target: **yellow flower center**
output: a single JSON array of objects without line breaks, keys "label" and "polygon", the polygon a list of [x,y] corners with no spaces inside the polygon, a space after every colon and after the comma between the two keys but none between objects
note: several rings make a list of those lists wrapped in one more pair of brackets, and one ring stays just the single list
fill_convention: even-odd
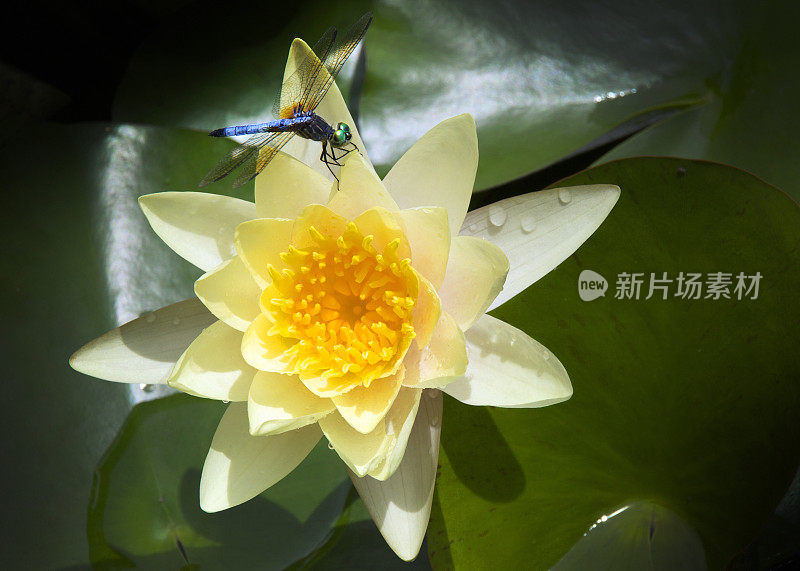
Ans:
[{"label": "yellow flower center", "polygon": [[389,242],[380,253],[372,244],[374,236],[362,234],[351,221],[342,235],[335,239],[324,236],[312,226],[309,230],[315,246],[300,250],[292,246],[280,255],[287,267],[280,272],[270,265],[269,270],[273,284],[262,292],[261,306],[274,325],[268,333],[296,341],[283,353],[293,372],[304,378],[320,377],[328,381],[340,379],[343,389],[358,383],[367,386],[375,379],[393,374],[415,334],[411,316],[418,294],[419,284],[410,266],[410,260],[398,258],[399,239]]}]

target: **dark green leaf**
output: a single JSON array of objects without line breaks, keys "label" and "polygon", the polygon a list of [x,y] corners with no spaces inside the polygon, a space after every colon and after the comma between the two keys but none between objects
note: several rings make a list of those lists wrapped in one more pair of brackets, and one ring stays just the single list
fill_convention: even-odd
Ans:
[{"label": "dark green leaf", "polygon": [[714,160],[744,168],[785,190],[796,200],[800,200],[800,180],[798,176],[797,159],[800,149],[796,134],[799,117],[797,110],[797,94],[800,90],[800,76],[793,72],[800,64],[800,50],[797,45],[795,25],[800,17],[800,6],[796,2],[782,1],[769,4],[770,9],[759,12],[748,24],[746,34],[725,69],[721,81],[710,91],[707,103],[700,107],[686,111],[649,128],[625,142],[604,157],[603,161],[637,155],[665,155]]},{"label": "dark green leaf", "polygon": [[[552,567],[601,516],[637,501],[650,501],[676,514],[699,534],[710,568],[720,568],[755,539],[794,476],[800,457],[800,425],[796,422],[800,400],[800,357],[795,347],[800,319],[798,248],[800,244],[800,208],[783,193],[738,169],[699,161],[654,158],[624,160],[602,165],[562,181],[562,185],[613,183],[623,188],[621,200],[598,231],[556,270],[493,313],[519,327],[547,346],[562,362],[573,379],[574,397],[565,403],[534,410],[470,408],[448,398],[445,404],[438,502],[427,536],[434,568],[468,568],[492,562],[494,568],[512,568],[524,560],[531,569]],[[729,299],[692,299],[647,297],[651,272],[661,278],[664,271],[674,280],[680,272],[727,272],[763,275],[758,299]],[[578,296],[578,275],[588,268],[610,280],[607,296],[585,303]],[[644,272],[641,299],[615,299],[616,279],[621,272]]]},{"label": "dark green leaf", "polygon": [[358,106],[361,133],[378,170],[384,173],[418,137],[443,119],[468,111],[477,118],[482,157],[476,188],[486,188],[532,172],[578,150],[608,141],[608,133],[623,124],[617,135],[631,131],[670,110],[705,102],[737,45],[739,23],[748,16],[734,4],[717,0],[685,0],[669,3],[646,1],[625,3],[586,1],[566,3],[515,0],[500,5],[478,1],[415,2],[407,0],[389,4],[354,1],[343,4],[316,0],[269,6],[250,0],[241,0],[221,6],[216,2],[197,2],[171,17],[138,51],[121,85],[115,104],[115,119],[206,130],[244,121],[268,120],[292,37],[301,36],[312,44],[328,25],[346,25],[371,8],[376,17],[366,37],[366,73],[363,89],[354,91],[351,103]]},{"label": "dark green leaf", "polygon": [[133,564],[146,568],[165,568],[189,565],[213,569],[281,569],[306,555],[329,534],[342,510],[351,485],[340,460],[323,442],[288,476],[264,493],[240,506],[214,514],[207,514],[200,509],[198,495],[201,470],[215,429],[224,409],[222,403],[183,395],[140,404],[134,410],[97,471],[88,523],[92,559],[95,565],[112,568]]},{"label": "dark green leaf", "polygon": [[0,339],[5,394],[2,405],[5,502],[2,528],[6,531],[0,567],[53,568],[89,562],[85,523],[93,472],[135,400],[145,395],[138,387],[100,381],[72,372],[67,362],[72,351],[120,323],[156,307],[192,296],[192,281],[201,273],[169,250],[152,232],[135,202],[140,194],[170,189],[192,188],[218,156],[220,144],[195,133],[120,125],[89,125],[73,127],[46,126],[21,132],[13,148],[6,148],[0,157],[4,194],[2,239],[4,255],[0,259],[3,329]]}]

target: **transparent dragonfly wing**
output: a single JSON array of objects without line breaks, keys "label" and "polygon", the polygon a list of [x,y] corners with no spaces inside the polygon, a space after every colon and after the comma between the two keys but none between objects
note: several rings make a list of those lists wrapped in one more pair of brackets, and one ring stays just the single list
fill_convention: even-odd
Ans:
[{"label": "transparent dragonfly wing", "polygon": [[233,184],[233,188],[238,188],[251,180],[263,170],[281,149],[292,137],[295,133],[292,131],[288,131],[275,134],[278,135],[264,142],[245,158],[241,168],[237,174]]},{"label": "transparent dragonfly wing", "polygon": [[314,83],[309,85],[303,93],[301,101],[305,110],[314,110],[320,104],[342,67],[364,36],[373,18],[372,12],[367,12],[343,34],[339,36],[335,46],[325,56],[321,56],[326,73],[320,71],[315,78]]},{"label": "transparent dragonfly wing", "polygon": [[277,118],[288,118],[292,116],[295,107],[302,102],[302,98],[309,85],[313,85],[323,69],[322,62],[333,48],[336,37],[336,27],[330,27],[316,43],[308,55],[303,60],[292,75],[285,80],[273,104],[273,115]]},{"label": "transparent dragonfly wing", "polygon": [[209,172],[200,183],[199,186],[203,187],[218,181],[227,176],[241,166],[246,163],[254,156],[258,157],[261,148],[281,138],[280,136],[287,136],[280,146],[283,146],[294,133],[292,132],[267,132],[263,133],[254,134],[243,143],[234,148],[221,158],[218,162]]}]

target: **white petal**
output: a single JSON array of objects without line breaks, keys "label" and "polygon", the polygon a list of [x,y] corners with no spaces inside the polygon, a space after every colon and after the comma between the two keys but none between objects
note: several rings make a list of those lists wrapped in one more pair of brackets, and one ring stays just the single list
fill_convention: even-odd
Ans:
[{"label": "white petal", "polygon": [[347,470],[359,494],[381,533],[394,552],[404,560],[409,561],[417,556],[428,525],[433,494],[438,456],[442,409],[441,392],[429,388],[422,396],[417,416],[402,460],[398,468],[388,480],[380,481],[368,476],[360,477]]},{"label": "white petal", "polygon": [[546,406],[568,400],[573,392],[569,377],[563,365],[542,345],[520,330],[489,315],[484,315],[466,334],[469,362],[466,374],[460,379],[445,386],[442,390],[462,402],[472,405],[485,405],[512,408],[533,408]]},{"label": "white petal", "polygon": [[220,320],[202,332],[187,349],[176,364],[167,382],[171,387],[195,396],[228,401],[246,401],[256,370],[245,362],[241,354],[242,332],[232,328]]},{"label": "white petal", "polygon": [[421,390],[402,387],[385,417],[370,433],[364,434],[357,431],[338,413],[330,414],[319,420],[319,425],[339,456],[353,472],[359,475],[370,475],[383,481],[391,476],[402,458],[420,401]]},{"label": "white petal", "polygon": [[[255,186],[255,200],[258,218],[278,218],[293,219],[300,215],[303,209],[310,204],[326,204],[330,195],[331,181],[303,162],[283,152],[279,152],[256,179]],[[303,139],[296,135],[294,139]]]},{"label": "white petal", "polygon": [[[334,127],[339,122],[344,122],[350,127],[353,141],[370,166],[371,165],[366,152],[366,148],[358,132],[357,128],[338,87],[334,82],[314,112]],[[322,151],[320,143],[308,140],[295,135],[284,148],[284,151],[302,161],[333,182],[333,177],[325,164],[319,159]],[[295,39],[291,47],[285,71],[284,80],[288,78],[305,59],[312,49],[301,39]],[[338,167],[332,166],[334,172],[337,172]]]},{"label": "white petal", "polygon": [[438,292],[442,303],[442,309],[451,314],[461,329],[466,331],[487,309],[503,288],[509,269],[509,262],[503,251],[490,241],[469,236],[456,236],[452,240],[445,278]]},{"label": "white petal", "polygon": [[358,153],[352,153],[346,157],[338,175],[339,179],[338,189],[332,196],[326,207],[349,220],[354,220],[367,210],[377,207],[381,207],[391,211],[397,211],[397,205],[393,199],[388,193],[371,165]]},{"label": "white petal", "polygon": [[321,432],[316,424],[280,434],[267,436],[251,436],[249,432],[246,403],[232,403],[225,412],[215,434],[203,468],[200,485],[200,507],[207,512],[216,512],[242,503],[256,496],[286,476],[307,456],[321,437]]},{"label": "white petal", "polygon": [[332,397],[332,401],[342,418],[353,428],[363,434],[371,433],[378,423],[382,421],[394,402],[401,388],[403,376],[403,370],[402,365],[397,374],[374,380],[368,388],[360,385],[343,394]]},{"label": "white petal", "polygon": [[196,298],[167,306],[124,324],[85,345],[71,356],[70,363],[73,369],[88,375],[115,382],[160,384],[164,383],[177,360],[195,338],[207,327],[217,320]]},{"label": "white petal", "polygon": [[440,387],[453,381],[464,373],[468,365],[468,356],[465,344],[465,336],[461,329],[452,317],[446,311],[442,311],[428,343],[422,349],[413,344],[409,348],[403,362],[405,367],[405,376],[402,383],[406,386],[421,388]]},{"label": "white petal", "polygon": [[235,256],[211,272],[205,274],[195,282],[195,292],[198,297],[213,314],[230,326],[240,331],[244,331],[260,312],[258,300],[262,288],[257,284],[239,256]]},{"label": "white petal", "polygon": [[206,272],[212,270],[234,255],[234,230],[241,223],[256,217],[255,205],[250,202],[225,196],[196,192],[162,192],[139,197],[140,206],[156,234],[171,248],[185,259]]},{"label": "white petal", "polygon": [[[508,257],[510,264],[509,274],[502,291],[488,309],[495,308],[522,291],[556,267],[580,247],[583,242],[597,229],[610,212],[620,195],[619,187],[611,185],[591,185],[541,191],[506,199],[471,212],[466,216],[461,234],[486,238],[499,246]],[[495,225],[489,219],[493,212],[495,221],[499,218],[503,220],[502,225]]]},{"label": "white petal", "polygon": [[384,185],[401,209],[423,206],[441,206],[447,209],[451,235],[455,236],[460,229],[469,204],[478,163],[477,137],[474,119],[468,114],[462,114],[439,123],[419,139],[397,162],[384,179]]},{"label": "white petal", "polygon": [[317,397],[306,388],[297,376],[259,371],[251,385],[248,400],[248,414],[251,434],[256,435],[275,434],[292,430],[311,424],[335,410],[333,403],[328,399]]},{"label": "white petal", "polygon": [[420,208],[408,209],[397,212],[396,216],[401,219],[405,227],[406,235],[412,254],[412,266],[433,285],[434,290],[438,290],[444,279],[448,261],[451,240],[447,211],[442,207],[430,208]]}]

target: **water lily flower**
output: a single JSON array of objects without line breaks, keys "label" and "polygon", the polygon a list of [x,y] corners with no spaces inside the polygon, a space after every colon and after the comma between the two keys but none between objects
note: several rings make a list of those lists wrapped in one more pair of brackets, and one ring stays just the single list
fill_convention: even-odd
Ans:
[{"label": "water lily flower", "polygon": [[[141,196],[140,205],[155,232],[177,253],[207,273],[194,282],[197,298],[170,305],[119,327],[78,350],[69,362],[77,371],[115,382],[164,383],[192,395],[230,402],[220,422],[204,466],[200,486],[200,507],[212,513],[250,500],[291,472],[324,436],[345,464],[352,481],[389,546],[403,559],[412,560],[420,549],[430,514],[442,421],[442,392],[470,405],[535,408],[567,400],[573,392],[567,372],[555,356],[524,332],[487,314],[557,266],[597,229],[619,197],[618,187],[602,185],[539,192],[516,197],[467,213],[478,162],[476,127],[471,115],[459,115],[432,128],[380,180],[365,153],[349,153],[334,182],[318,158],[319,146],[298,137],[256,178],[255,203],[199,192],[167,192]],[[335,84],[317,109],[322,117],[355,125]],[[287,74],[310,49],[297,39],[290,52]],[[364,151],[357,129],[353,128],[354,142]]]}]

